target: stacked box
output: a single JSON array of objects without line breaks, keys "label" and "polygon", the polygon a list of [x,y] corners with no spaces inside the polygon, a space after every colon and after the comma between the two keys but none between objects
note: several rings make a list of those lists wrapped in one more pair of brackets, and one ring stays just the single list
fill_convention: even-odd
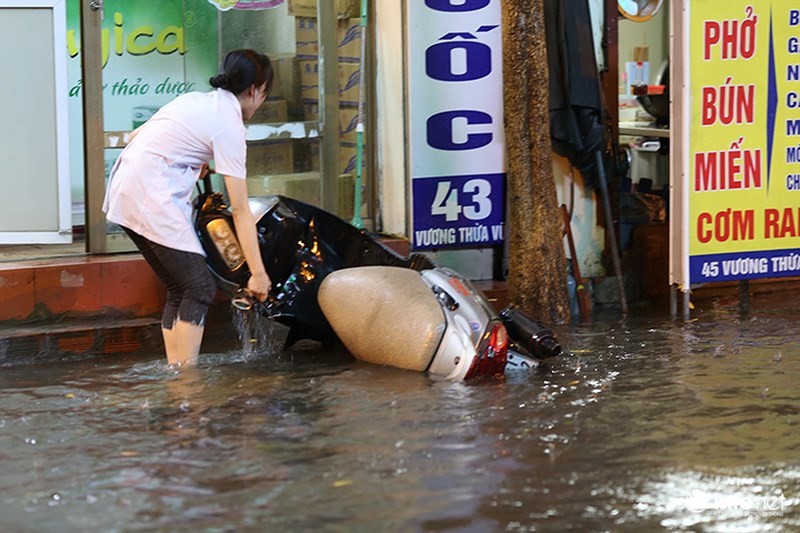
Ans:
[{"label": "stacked box", "polygon": [[[360,89],[360,69],[358,64],[352,63],[338,63],[338,85],[340,106],[349,107],[358,105]],[[300,60],[300,95],[303,103],[313,103],[319,101],[319,62],[315,60]]]},{"label": "stacked box", "polygon": [[[340,174],[351,174],[355,175],[357,156],[357,145],[354,143],[347,143],[343,142],[339,144],[338,159],[338,170]],[[317,145],[311,147],[312,168],[316,169],[320,169],[320,163],[319,146]],[[365,176],[366,158],[367,147],[364,145],[362,155],[362,176]]]},{"label": "stacked box", "polygon": [[271,56],[269,58],[271,62],[273,71],[273,82],[269,93],[266,99],[271,100],[282,99],[283,97],[282,79],[283,75],[280,68],[279,64],[281,60],[279,57]]},{"label": "stacked box", "polygon": [[247,123],[259,124],[262,123],[283,123],[288,121],[287,101],[283,99],[277,100],[266,100],[256,111],[251,119]]},{"label": "stacked box", "polygon": [[[339,191],[339,208],[337,214],[348,220],[353,216],[356,133],[358,118],[358,106],[361,87],[360,81],[360,60],[363,35],[359,17],[360,0],[335,0],[337,16],[337,40],[339,104],[339,134],[340,140],[338,168],[340,172]],[[319,121],[319,51],[316,0],[289,0],[289,13],[295,15],[296,53],[298,59],[300,96],[304,120]],[[313,179],[314,185],[298,179],[286,182],[281,193],[319,205],[319,181]],[[311,167],[319,170],[319,146],[317,142],[310,147]],[[311,198],[312,191],[317,195]]]},{"label": "stacked box", "polygon": [[300,97],[304,105],[309,102],[318,102],[319,98],[319,65],[317,60],[299,60],[300,80]]},{"label": "stacked box", "polygon": [[304,120],[309,121],[319,121],[319,101],[303,101],[302,105],[304,117]]},{"label": "stacked box", "polygon": [[319,54],[318,33],[318,26],[316,18],[300,17],[295,18],[295,54],[298,59],[317,59]]},{"label": "stacked box", "polygon": [[[357,140],[358,111],[358,105],[353,105],[345,104],[340,106],[339,111],[339,138],[340,142],[355,144]],[[304,120],[309,121],[315,121],[319,120],[319,104],[315,101],[305,101],[303,104]]]},{"label": "stacked box", "polygon": [[[253,197],[260,197],[272,195],[278,195],[289,196],[305,202],[311,203],[320,196],[318,192],[314,193],[309,183],[319,181],[318,180],[300,175],[278,175],[274,176],[254,176],[247,179],[248,196]],[[308,182],[306,194],[298,194],[298,189],[296,186],[292,192],[294,196],[290,195],[287,191],[287,182],[296,181]]]},{"label": "stacked box", "polygon": [[341,105],[339,109],[339,140],[343,143],[355,144],[357,141],[357,130],[359,114],[358,106]]},{"label": "stacked box", "polygon": [[338,61],[348,63],[360,63],[363,34],[360,24],[360,19],[356,18],[354,19],[343,19],[338,22],[337,34],[338,36],[337,44],[338,54]]},{"label": "stacked box", "polygon": [[[354,178],[352,174],[344,174],[339,176],[338,207],[337,215],[347,220],[353,217],[354,213]],[[363,194],[361,198],[365,201]]]},{"label": "stacked box", "polygon": [[[320,182],[318,174],[296,174],[292,175],[264,176],[252,177],[247,179],[248,195],[254,197],[273,195],[281,195],[296,199],[317,206],[321,205]],[[344,218],[349,218],[353,216],[354,191],[354,183],[352,175],[341,175],[339,179],[339,197],[336,215]]]},{"label": "stacked box", "polygon": [[282,195],[291,197],[309,203],[319,203],[319,179],[311,175],[295,174],[287,175],[261,176],[255,176],[247,179],[248,195],[258,197],[272,195]]},{"label": "stacked box", "polygon": [[[361,47],[362,33],[359,19],[342,19],[337,22],[337,54],[339,62],[352,63],[359,63],[361,54]],[[313,18],[297,17],[295,21],[295,54],[300,59],[318,59],[319,55],[318,30],[317,20]]]},{"label": "stacked box", "polygon": [[[340,173],[345,174],[356,174],[357,156],[357,143],[351,143],[341,142],[339,148]],[[362,177],[365,172],[365,160],[364,153],[362,151]],[[366,146],[362,149],[366,152]]]},{"label": "stacked box", "polygon": [[358,105],[361,87],[360,86],[360,65],[356,63],[339,63],[339,101],[340,105]]},{"label": "stacked box", "polygon": [[278,142],[252,143],[248,144],[247,155],[247,172],[249,176],[280,174],[293,173],[294,167],[293,146],[291,141],[280,141]]},{"label": "stacked box", "polygon": [[297,58],[291,54],[278,54],[269,56],[272,62],[274,75],[274,79],[271,91],[267,98],[268,100],[285,99],[291,102],[296,102],[299,98],[299,67]]}]

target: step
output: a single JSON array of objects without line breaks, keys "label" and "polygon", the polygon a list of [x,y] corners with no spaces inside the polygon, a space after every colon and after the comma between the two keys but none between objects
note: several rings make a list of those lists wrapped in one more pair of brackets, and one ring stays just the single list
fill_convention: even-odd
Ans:
[{"label": "step", "polygon": [[0,367],[4,366],[50,362],[77,357],[99,356],[149,351],[163,350],[159,318],[135,318],[134,319],[75,321],[59,324],[35,325],[0,328]]}]

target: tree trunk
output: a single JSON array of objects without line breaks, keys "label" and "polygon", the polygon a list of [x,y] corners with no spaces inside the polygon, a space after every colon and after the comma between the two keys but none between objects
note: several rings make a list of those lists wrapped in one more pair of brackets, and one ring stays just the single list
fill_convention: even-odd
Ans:
[{"label": "tree trunk", "polygon": [[509,265],[508,289],[510,302],[540,320],[562,325],[569,318],[569,302],[567,284],[567,266],[563,240],[563,224],[559,209],[553,171],[552,150],[549,133],[549,85],[543,0],[503,0],[503,59],[505,120],[507,155]]}]

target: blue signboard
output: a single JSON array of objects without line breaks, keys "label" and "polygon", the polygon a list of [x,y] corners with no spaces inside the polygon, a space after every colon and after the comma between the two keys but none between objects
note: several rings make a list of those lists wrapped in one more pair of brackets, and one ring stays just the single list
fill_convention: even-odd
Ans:
[{"label": "blue signboard", "polygon": [[500,243],[504,240],[505,194],[505,173],[506,167],[503,110],[501,0],[426,0],[407,3],[409,40],[409,128],[412,205],[412,246],[416,249],[482,247]]}]

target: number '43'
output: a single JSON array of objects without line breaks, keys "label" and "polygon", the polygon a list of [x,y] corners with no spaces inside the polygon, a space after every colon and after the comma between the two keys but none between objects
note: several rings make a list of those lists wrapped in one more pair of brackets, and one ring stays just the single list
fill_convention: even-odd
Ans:
[{"label": "number '43'", "polygon": [[431,215],[444,215],[446,221],[456,221],[463,212],[464,217],[470,220],[481,220],[490,216],[492,211],[492,204],[489,198],[491,191],[491,183],[483,179],[473,179],[465,182],[462,189],[462,193],[471,197],[471,204],[462,207],[459,202],[459,190],[448,181],[438,182],[434,199],[431,208]]}]

